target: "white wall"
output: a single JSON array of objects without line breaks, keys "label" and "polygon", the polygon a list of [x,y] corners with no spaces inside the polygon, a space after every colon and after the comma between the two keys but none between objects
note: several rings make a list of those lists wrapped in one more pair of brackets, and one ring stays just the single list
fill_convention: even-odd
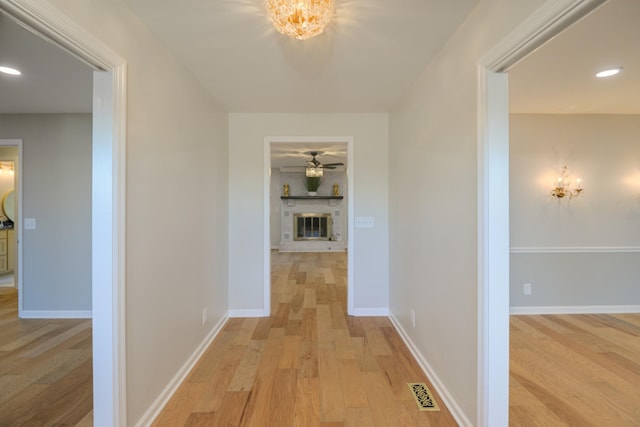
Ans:
[{"label": "white wall", "polygon": [[229,216],[232,220],[229,226],[229,304],[231,310],[263,311],[264,270],[263,266],[264,230],[264,203],[264,138],[268,136],[352,136],[354,140],[354,188],[348,190],[355,200],[355,216],[373,216],[375,220],[375,229],[355,229],[355,298],[354,305],[356,309],[386,309],[388,305],[388,181],[387,147],[388,135],[387,114],[249,114],[231,113],[229,119]]},{"label": "white wall", "polygon": [[24,314],[30,316],[29,312],[50,311],[91,312],[91,114],[49,114],[37,115],[21,114],[15,115],[0,115],[0,139],[23,139],[23,213],[23,217],[36,219],[37,229],[23,231],[23,268],[22,285]]},{"label": "white wall", "polygon": [[[510,116],[510,212],[511,245],[516,252],[511,254],[511,306],[549,306],[640,305],[640,228],[637,223],[640,213],[640,115],[536,115],[516,114]],[[549,195],[562,165],[567,165],[574,181],[579,177],[583,180],[584,191],[578,198],[557,200]],[[523,283],[532,283],[532,296],[523,296]]]},{"label": "white wall", "polygon": [[[541,5],[544,1],[482,0],[440,53],[427,67],[407,94],[392,110],[389,117],[390,205],[390,300],[392,313],[424,359],[429,364],[448,396],[461,424],[475,425],[477,397],[477,231],[477,86],[476,65],[478,60]],[[410,313],[412,309],[416,311],[416,328],[411,326]]]},{"label": "white wall", "polygon": [[[49,2],[110,47],[128,62],[127,125],[126,312],[128,425],[134,425],[227,311],[227,121],[227,114],[208,96],[206,92],[121,1],[90,0],[79,2],[72,0],[50,0]],[[208,322],[201,326],[203,308],[208,310]]]}]

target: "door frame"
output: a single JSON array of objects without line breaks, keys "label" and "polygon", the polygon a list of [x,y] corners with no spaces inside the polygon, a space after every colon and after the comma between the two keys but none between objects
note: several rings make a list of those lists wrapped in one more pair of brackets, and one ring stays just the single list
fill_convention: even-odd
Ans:
[{"label": "door frame", "polygon": [[93,417],[95,427],[127,426],[126,394],[125,273],[125,224],[126,106],[126,61],[94,36],[44,0],[3,0],[0,4],[0,10],[8,15],[25,28],[60,47],[94,69],[92,166],[92,301],[93,345]]},{"label": "door frame", "polygon": [[508,426],[509,412],[509,179],[509,117],[508,70],[533,51],[607,1],[605,0],[549,0],[477,62],[478,160],[477,180],[478,185],[478,336],[477,425],[489,427]]},{"label": "door frame", "polygon": [[13,221],[16,226],[14,228],[16,236],[16,253],[17,261],[14,276],[15,283],[14,284],[18,291],[18,317],[22,319],[23,305],[22,272],[22,262],[23,258],[22,253],[22,202],[23,198],[22,193],[22,183],[23,178],[22,173],[23,143],[22,139],[0,139],[0,147],[13,147],[17,148],[17,157],[14,164],[14,187],[16,196],[16,216],[17,220]]},{"label": "door frame", "polygon": [[271,143],[305,144],[314,143],[344,143],[347,147],[347,184],[348,188],[347,207],[347,308],[347,315],[354,315],[354,261],[355,248],[354,197],[355,193],[354,180],[354,162],[353,158],[354,146],[354,138],[350,136],[304,136],[300,137],[284,136],[266,136],[264,140],[264,213],[264,272],[264,316],[269,316],[271,309],[271,237],[270,233],[271,205]]}]

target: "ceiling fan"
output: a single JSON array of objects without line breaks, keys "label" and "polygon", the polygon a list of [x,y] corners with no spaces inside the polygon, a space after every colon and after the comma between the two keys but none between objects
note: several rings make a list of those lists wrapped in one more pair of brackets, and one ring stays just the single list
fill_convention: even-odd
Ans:
[{"label": "ceiling fan", "polygon": [[319,151],[311,151],[303,153],[303,154],[312,156],[312,159],[307,161],[307,166],[310,168],[321,169],[319,168],[326,169],[336,169],[337,166],[344,166],[344,163],[340,162],[336,163],[329,163],[323,164],[316,159],[316,156],[322,155],[325,152]]}]

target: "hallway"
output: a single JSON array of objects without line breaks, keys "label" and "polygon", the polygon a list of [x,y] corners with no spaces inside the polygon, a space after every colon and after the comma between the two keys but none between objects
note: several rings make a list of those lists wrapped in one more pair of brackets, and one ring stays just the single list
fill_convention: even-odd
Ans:
[{"label": "hallway", "polygon": [[[346,253],[272,253],[272,316],[268,318],[238,318],[230,320],[156,420],[154,426],[319,426],[328,427],[371,426],[384,427],[407,426],[456,426],[456,423],[387,318],[358,318],[346,316]],[[409,382],[426,382],[441,410],[437,412],[420,412],[407,386]]]}]

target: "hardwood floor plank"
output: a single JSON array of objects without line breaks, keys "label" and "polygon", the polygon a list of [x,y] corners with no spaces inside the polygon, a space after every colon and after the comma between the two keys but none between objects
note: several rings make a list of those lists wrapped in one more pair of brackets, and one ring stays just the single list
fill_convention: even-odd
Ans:
[{"label": "hardwood floor plank", "polygon": [[320,425],[320,402],[319,381],[318,377],[302,377],[298,376],[296,387],[296,396],[294,412],[294,427],[314,427]]},{"label": "hardwood floor plank", "polygon": [[338,365],[342,388],[342,394],[344,397],[344,406],[347,408],[368,408],[368,401],[359,364],[357,360],[353,359],[338,359]]},{"label": "hardwood floor plank", "polygon": [[295,410],[297,383],[297,369],[278,369],[275,377],[273,389],[269,406],[269,412],[264,424],[262,424],[268,427],[281,427],[293,425]]},{"label": "hardwood floor plank", "polygon": [[227,391],[251,391],[256,376],[264,348],[264,341],[251,341],[248,346],[232,378],[232,379]]},{"label": "hardwood floor plank", "polygon": [[208,426],[238,426],[245,415],[246,408],[249,398],[250,392],[246,391],[229,391],[224,394],[220,407],[215,412],[212,423]]}]

